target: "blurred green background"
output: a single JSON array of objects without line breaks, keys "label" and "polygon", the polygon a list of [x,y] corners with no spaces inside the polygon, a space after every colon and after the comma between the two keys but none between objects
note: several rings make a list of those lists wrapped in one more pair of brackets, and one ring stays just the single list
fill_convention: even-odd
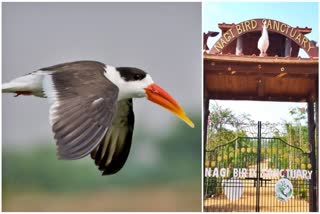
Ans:
[{"label": "blurred green background", "polygon": [[171,131],[160,136],[155,132],[147,132],[138,128],[135,131],[134,140],[128,160],[123,169],[117,174],[110,176],[101,176],[100,172],[89,157],[75,161],[57,160],[54,142],[49,142],[45,139],[37,144],[22,146],[10,146],[9,142],[3,144],[3,166],[2,170],[3,180],[3,211],[201,211],[201,119],[198,113],[191,116],[197,126],[193,129],[183,126],[177,126],[171,123]]}]

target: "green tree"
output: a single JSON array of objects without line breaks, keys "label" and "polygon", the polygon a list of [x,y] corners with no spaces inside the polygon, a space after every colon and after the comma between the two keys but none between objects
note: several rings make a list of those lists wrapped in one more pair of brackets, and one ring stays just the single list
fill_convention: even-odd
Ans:
[{"label": "green tree", "polygon": [[247,126],[254,123],[249,114],[244,113],[238,115],[233,112],[228,108],[224,108],[216,103],[213,103],[210,107],[210,111],[208,121],[207,140],[208,138],[207,149],[210,149],[216,146],[227,142],[239,136],[246,136],[246,131]]},{"label": "green tree", "polygon": [[290,108],[289,112],[292,117],[292,121],[285,121],[285,127],[284,127],[286,132],[284,136],[282,137],[290,144],[296,146],[304,150],[304,151],[308,151],[308,136],[307,117],[307,113],[306,108],[300,107]]}]

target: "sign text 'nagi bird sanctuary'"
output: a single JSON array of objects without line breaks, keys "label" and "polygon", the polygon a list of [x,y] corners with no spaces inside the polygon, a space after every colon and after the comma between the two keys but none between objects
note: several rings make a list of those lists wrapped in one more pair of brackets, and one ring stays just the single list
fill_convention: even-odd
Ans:
[{"label": "sign text 'nagi bird sanctuary'", "polygon": [[299,45],[303,49],[310,55],[315,47],[313,43],[306,37],[296,28],[294,28],[287,24],[283,23],[279,21],[269,19],[253,19],[249,20],[239,23],[240,24],[235,24],[223,34],[220,38],[213,46],[210,52],[214,54],[222,51],[224,47],[228,46],[233,40],[245,33],[257,31],[261,31],[262,27],[262,21],[266,20],[266,24],[268,31],[275,32],[283,35],[289,38]]}]

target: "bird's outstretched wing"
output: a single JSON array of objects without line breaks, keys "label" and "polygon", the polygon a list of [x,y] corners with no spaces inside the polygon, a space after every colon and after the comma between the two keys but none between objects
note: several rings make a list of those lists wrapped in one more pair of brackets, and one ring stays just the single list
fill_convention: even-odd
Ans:
[{"label": "bird's outstretched wing", "polygon": [[108,130],[106,135],[97,148],[92,151],[91,156],[95,161],[95,164],[98,166],[99,170],[103,171],[103,175],[113,174],[119,171],[123,166],[127,159],[130,149],[131,145],[134,126],[134,116],[132,103],[132,99],[126,99],[118,102],[118,109],[115,117],[113,121],[112,125]]},{"label": "bird's outstretched wing", "polygon": [[87,155],[94,150],[104,137],[111,123],[116,110],[118,92],[118,88],[104,76],[104,64],[91,61],[78,61],[80,62],[67,63],[41,69],[43,71],[48,71],[48,75],[45,76],[43,83],[43,88],[46,95],[52,102],[50,109],[50,120],[56,141],[57,147],[57,151],[59,158],[68,160],[81,158]]}]

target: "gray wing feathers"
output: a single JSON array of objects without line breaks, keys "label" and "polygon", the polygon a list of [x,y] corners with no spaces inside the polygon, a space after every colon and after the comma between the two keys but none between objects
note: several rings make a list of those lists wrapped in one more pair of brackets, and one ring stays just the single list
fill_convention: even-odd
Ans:
[{"label": "gray wing feathers", "polygon": [[89,154],[101,141],[105,135],[111,123],[116,107],[118,92],[118,88],[103,75],[104,67],[100,64],[91,64],[95,66],[87,66],[86,62],[81,66],[81,62],[77,62],[73,66],[69,64],[64,64],[43,69],[45,70],[56,69],[56,71],[49,74],[46,81],[44,81],[44,87],[46,95],[52,100],[53,104],[50,110],[50,118],[52,129],[55,134],[54,137],[57,141],[58,153],[59,158],[64,159],[79,159]]},{"label": "gray wing feathers", "polygon": [[111,127],[110,126],[106,135],[102,140],[98,147],[92,151],[91,156],[95,161],[95,164],[98,166],[99,170],[103,171],[103,175],[113,174],[117,172],[122,168],[126,161],[130,150],[131,145],[134,126],[134,115],[132,105],[132,99],[120,101],[118,103],[118,110]]},{"label": "gray wing feathers", "polygon": [[[96,107],[90,106],[86,106],[86,104],[79,105],[75,110],[74,108],[74,113],[64,114],[61,120],[54,124],[52,128],[55,134],[55,139],[57,139],[58,153],[61,158],[66,159],[77,159],[85,156],[90,153],[93,148],[97,146],[97,145],[105,134],[108,126],[109,126],[112,119],[112,114],[109,112],[113,112],[115,109],[102,108],[101,112]],[[102,106],[106,106],[104,98],[98,105]],[[89,103],[95,102],[92,100],[88,99]],[[81,110],[85,108],[85,111]],[[112,107],[115,108],[115,105]]]}]

